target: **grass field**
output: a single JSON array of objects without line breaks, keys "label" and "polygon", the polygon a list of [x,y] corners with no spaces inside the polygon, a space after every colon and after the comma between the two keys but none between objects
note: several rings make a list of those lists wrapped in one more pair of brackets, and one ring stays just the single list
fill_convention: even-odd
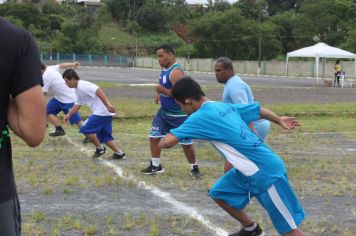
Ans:
[{"label": "grass field", "polygon": [[[114,122],[114,136],[127,154],[128,159],[124,161],[114,161],[109,159],[111,152],[106,153],[102,160],[92,160],[90,156],[94,150],[92,146],[80,144],[82,137],[74,127],[65,126],[67,137],[47,138],[40,147],[33,149],[28,148],[16,137],[12,136],[15,173],[22,210],[23,235],[188,235],[218,235],[197,218],[174,206],[153,194],[152,186],[158,188],[180,202],[194,209],[214,226],[233,232],[239,229],[238,223],[225,213],[207,196],[207,190],[223,172],[223,160],[207,142],[195,141],[198,162],[205,177],[200,180],[192,180],[189,174],[189,167],[180,147],[163,151],[162,158],[165,173],[157,176],[140,176],[140,169],[146,166],[150,157],[147,135],[150,127],[151,118],[157,107],[150,101],[112,98],[112,102],[119,108],[118,117]],[[356,235],[356,186],[356,138],[355,123],[353,115],[356,110],[352,104],[333,104],[329,105],[311,104],[283,104],[268,106],[281,114],[291,114],[297,116],[302,126],[293,131],[286,131],[274,126],[268,137],[267,143],[280,155],[287,165],[290,180],[308,215],[301,227],[309,235],[335,235],[349,236]],[[255,200],[247,209],[251,214],[263,227],[268,235],[277,235],[268,217]],[[113,164],[122,172],[121,176],[109,165]],[[83,115],[88,114],[88,109],[83,109]]]}]

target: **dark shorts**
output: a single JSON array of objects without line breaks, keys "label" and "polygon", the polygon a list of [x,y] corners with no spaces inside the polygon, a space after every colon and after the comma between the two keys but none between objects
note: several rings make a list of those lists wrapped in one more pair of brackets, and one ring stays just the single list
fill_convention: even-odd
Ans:
[{"label": "dark shorts", "polygon": [[[160,108],[156,114],[152,122],[152,126],[149,135],[150,138],[161,138],[168,134],[170,130],[178,127],[186,120],[187,116],[188,115],[176,115],[168,114],[165,112]],[[189,139],[182,139],[184,140],[180,140],[180,144],[185,145],[191,145],[193,140]]]},{"label": "dark shorts", "polygon": [[17,194],[15,194],[12,198],[0,204],[0,235],[13,236],[20,236],[21,234],[21,221],[20,206]]},{"label": "dark shorts", "polygon": [[[66,114],[67,114],[72,107],[73,107],[74,103],[63,103],[59,101],[55,98],[53,98],[48,102],[47,107],[47,114],[55,115],[56,116],[59,112],[63,111],[65,115]],[[69,120],[71,125],[76,124],[81,121],[81,118],[78,112],[76,112]]]}]

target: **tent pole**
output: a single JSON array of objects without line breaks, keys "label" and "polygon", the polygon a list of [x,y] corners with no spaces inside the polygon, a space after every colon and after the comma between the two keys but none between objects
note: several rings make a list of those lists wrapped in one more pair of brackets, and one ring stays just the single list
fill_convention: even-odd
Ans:
[{"label": "tent pole", "polygon": [[319,57],[317,57],[315,58],[316,68],[316,77],[317,87],[319,84]]},{"label": "tent pole", "polygon": [[[287,55],[286,62],[285,75],[287,78],[288,76],[288,62],[289,58]],[[356,67],[355,68],[356,70]]]},{"label": "tent pole", "polygon": [[354,59],[354,64],[355,76],[355,80],[356,78],[356,56]]}]

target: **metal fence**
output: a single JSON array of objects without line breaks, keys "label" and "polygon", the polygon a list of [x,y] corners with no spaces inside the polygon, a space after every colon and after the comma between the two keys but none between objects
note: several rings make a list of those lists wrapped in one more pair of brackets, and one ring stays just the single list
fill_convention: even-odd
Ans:
[{"label": "metal fence", "polygon": [[57,64],[62,62],[75,61],[80,61],[82,65],[97,66],[107,66],[128,67],[133,66],[133,58],[129,56],[119,55],[106,55],[84,54],[60,54],[58,53],[54,54],[46,53],[42,53],[40,54],[41,58],[41,62],[42,61],[46,64]]}]

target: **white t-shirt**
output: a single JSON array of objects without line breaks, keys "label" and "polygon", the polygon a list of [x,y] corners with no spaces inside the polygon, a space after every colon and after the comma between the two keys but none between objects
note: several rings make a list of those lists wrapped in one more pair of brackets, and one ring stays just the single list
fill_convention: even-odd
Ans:
[{"label": "white t-shirt", "polygon": [[97,89],[100,89],[97,85],[87,81],[79,80],[77,86],[75,90],[76,97],[75,104],[78,105],[82,105],[85,103],[89,106],[92,111],[94,115],[105,116],[112,116],[116,114],[114,113],[109,112],[104,104],[96,94]]},{"label": "white t-shirt", "polygon": [[43,91],[44,92],[52,94],[57,100],[63,103],[73,103],[75,100],[75,93],[74,89],[70,88],[66,85],[64,80],[61,74],[60,75],[60,70],[59,65],[55,65],[53,66],[47,66],[45,71],[42,76],[43,78],[44,85],[42,89]]}]

